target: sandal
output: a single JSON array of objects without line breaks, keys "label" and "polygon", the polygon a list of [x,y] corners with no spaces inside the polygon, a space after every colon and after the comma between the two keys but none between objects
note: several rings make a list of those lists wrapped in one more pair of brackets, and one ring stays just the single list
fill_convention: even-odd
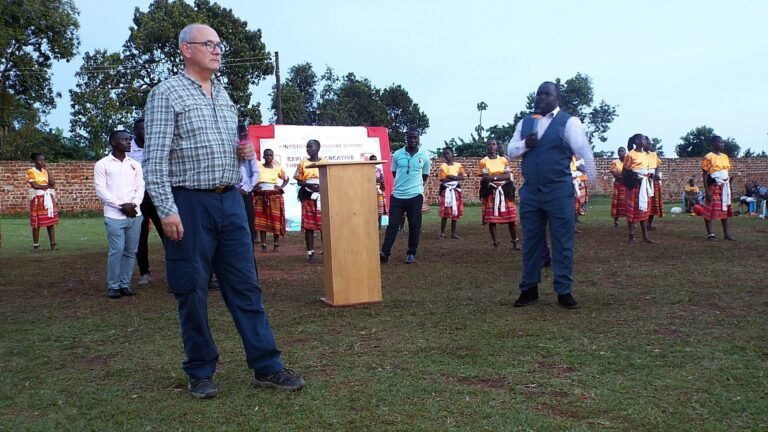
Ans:
[{"label": "sandal", "polygon": [[511,241],[513,246],[513,250],[520,250],[519,243],[519,239],[514,239]]},{"label": "sandal", "polygon": [[39,252],[40,250],[40,245],[38,244],[33,244],[33,252]]},{"label": "sandal", "polygon": [[707,240],[709,241],[716,240],[716,238],[715,234],[708,234],[707,236]]},{"label": "sandal", "polygon": [[279,249],[280,245],[278,244],[274,244],[273,247],[273,253],[279,252]]},{"label": "sandal", "polygon": [[497,241],[493,241],[495,242],[492,242],[493,247],[495,251],[499,251],[500,249],[500,243]]},{"label": "sandal", "polygon": [[57,246],[57,244],[58,243],[54,242],[50,244],[50,249],[52,250],[56,250]]},{"label": "sandal", "polygon": [[266,243],[262,243],[260,246],[262,252],[267,252],[267,245]]},{"label": "sandal", "polygon": [[439,233],[439,238],[440,240],[444,240],[446,239],[445,234],[441,233],[440,235]]}]

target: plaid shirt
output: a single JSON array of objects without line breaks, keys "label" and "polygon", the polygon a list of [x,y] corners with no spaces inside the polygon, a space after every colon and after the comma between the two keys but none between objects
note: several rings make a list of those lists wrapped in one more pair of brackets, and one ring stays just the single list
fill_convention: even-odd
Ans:
[{"label": "plaid shirt", "polygon": [[161,218],[178,213],[171,188],[178,187],[193,189],[212,189],[222,185],[236,185],[241,179],[237,155],[237,109],[219,82],[212,80],[212,98],[206,95],[200,83],[183,73],[166,80],[149,93],[145,111],[145,150],[143,164],[147,190]]}]

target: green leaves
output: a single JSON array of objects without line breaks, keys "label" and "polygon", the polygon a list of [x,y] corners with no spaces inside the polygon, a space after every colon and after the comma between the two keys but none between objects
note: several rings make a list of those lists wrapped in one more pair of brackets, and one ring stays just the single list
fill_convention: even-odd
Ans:
[{"label": "green leaves", "polygon": [[[676,146],[676,154],[680,157],[702,157],[711,151],[711,137],[715,134],[713,128],[703,125],[689,131],[687,134],[681,137],[681,143]],[[729,137],[724,139],[725,143],[724,150],[730,157],[738,157],[740,151],[740,147],[736,142],[734,138]]]}]

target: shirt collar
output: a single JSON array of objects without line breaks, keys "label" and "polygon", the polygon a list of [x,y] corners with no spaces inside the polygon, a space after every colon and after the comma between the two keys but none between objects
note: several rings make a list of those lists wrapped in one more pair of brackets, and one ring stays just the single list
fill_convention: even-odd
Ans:
[{"label": "shirt collar", "polygon": [[551,119],[555,117],[560,111],[560,107],[558,106],[550,113],[545,116],[549,118]]},{"label": "shirt collar", "polygon": [[[198,87],[202,87],[202,84],[189,75],[184,71],[182,71],[181,74],[183,76],[191,82],[198,86]],[[212,89],[218,88],[219,84],[217,79],[213,75],[211,78]]]}]

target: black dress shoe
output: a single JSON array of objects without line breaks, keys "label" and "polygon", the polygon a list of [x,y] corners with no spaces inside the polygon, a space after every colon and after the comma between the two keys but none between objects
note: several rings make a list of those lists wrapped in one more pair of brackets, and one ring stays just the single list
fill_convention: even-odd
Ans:
[{"label": "black dress shoe", "polygon": [[113,299],[119,299],[121,296],[121,294],[119,290],[115,289],[108,289],[107,296],[108,298]]},{"label": "black dress shoe", "polygon": [[135,294],[132,289],[128,288],[120,288],[120,290],[119,291],[122,296],[134,296]]},{"label": "black dress shoe", "polygon": [[563,295],[558,295],[558,304],[563,307],[567,309],[574,309],[578,308],[578,304],[574,297],[570,294],[567,294]]},{"label": "black dress shoe", "polygon": [[514,304],[514,307],[522,307],[534,304],[538,302],[539,298],[538,287],[532,287],[525,291],[522,291],[520,295]]},{"label": "black dress shoe", "polygon": [[389,256],[384,253],[385,252],[380,252],[380,262],[383,263],[387,263],[389,259]]}]

